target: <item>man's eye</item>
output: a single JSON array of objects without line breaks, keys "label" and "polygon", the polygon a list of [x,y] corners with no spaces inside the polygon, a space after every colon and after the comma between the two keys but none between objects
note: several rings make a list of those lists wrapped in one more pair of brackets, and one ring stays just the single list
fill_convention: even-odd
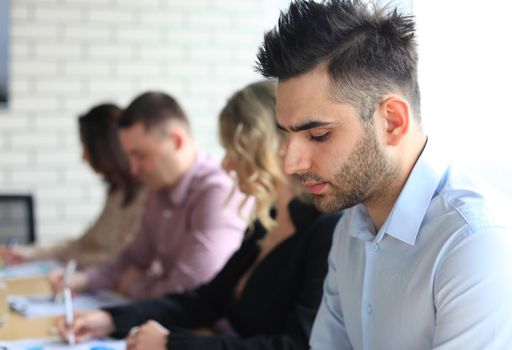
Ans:
[{"label": "man's eye", "polygon": [[330,135],[330,132],[325,132],[325,133],[318,135],[311,135],[310,138],[313,141],[317,142],[321,142],[327,140]]}]

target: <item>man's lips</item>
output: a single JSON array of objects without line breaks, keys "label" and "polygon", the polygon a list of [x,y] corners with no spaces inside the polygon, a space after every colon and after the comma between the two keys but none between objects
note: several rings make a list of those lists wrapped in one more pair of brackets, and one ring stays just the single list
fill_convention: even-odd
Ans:
[{"label": "man's lips", "polygon": [[325,182],[308,182],[310,183],[305,183],[303,184],[308,192],[312,194],[321,194],[327,186],[327,183]]}]

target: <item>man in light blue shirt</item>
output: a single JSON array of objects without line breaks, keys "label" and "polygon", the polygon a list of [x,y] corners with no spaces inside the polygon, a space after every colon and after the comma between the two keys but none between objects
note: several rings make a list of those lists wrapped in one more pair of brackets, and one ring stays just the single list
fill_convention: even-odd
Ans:
[{"label": "man in light blue shirt", "polygon": [[324,211],[346,210],[336,229],[323,296],[310,342],[313,349],[512,349],[512,341],[512,225],[506,216],[512,207],[512,203],[450,164],[441,160],[423,131],[420,110],[420,95],[417,80],[417,54],[413,19],[396,11],[372,7],[355,0],[331,0],[320,3],[308,0],[297,0],[282,14],[277,27],[267,33],[258,54],[258,68],[264,76],[278,78],[277,99],[277,123],[289,136],[284,162],[286,171],[297,176],[312,195],[317,206]]},{"label": "man in light blue shirt", "polygon": [[509,271],[511,264],[507,251],[511,245],[512,231],[504,213],[512,208],[510,203],[489,192],[493,199],[482,197],[482,187],[453,167],[447,166],[433,157],[431,148],[428,144],[422,153],[384,224],[379,230],[375,231],[364,204],[359,204],[347,210],[337,227],[329,261],[330,269],[324,289],[324,300],[316,320],[311,343],[314,349],[510,349],[512,345],[511,275]]}]

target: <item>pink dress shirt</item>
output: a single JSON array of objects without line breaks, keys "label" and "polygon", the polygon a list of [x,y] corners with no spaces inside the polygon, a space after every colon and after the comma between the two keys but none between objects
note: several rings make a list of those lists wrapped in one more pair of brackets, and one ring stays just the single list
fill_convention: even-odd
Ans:
[{"label": "pink dress shirt", "polygon": [[[135,299],[144,299],[156,297],[168,292],[182,292],[207,282],[215,276],[232,254],[240,245],[248,222],[238,214],[238,207],[244,195],[236,191],[230,201],[226,201],[234,186],[232,179],[221,169],[219,162],[204,154],[199,154],[193,166],[189,171],[172,190],[164,189],[149,192],[140,226],[132,242],[118,255],[108,262],[85,270],[89,278],[91,290],[106,289],[116,289],[123,272],[132,265],[146,272],[146,276],[130,287],[128,296]],[[155,275],[154,270],[155,264],[160,267],[160,272]],[[245,214],[251,209],[246,205]]]}]

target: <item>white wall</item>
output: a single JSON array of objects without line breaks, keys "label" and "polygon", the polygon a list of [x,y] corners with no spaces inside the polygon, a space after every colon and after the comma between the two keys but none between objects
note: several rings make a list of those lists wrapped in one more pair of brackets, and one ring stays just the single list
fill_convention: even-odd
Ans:
[{"label": "white wall", "polygon": [[414,1],[414,11],[417,17],[419,42],[420,66],[420,84],[422,92],[422,113],[425,125],[431,140],[443,144],[445,150],[461,163],[479,174],[503,192],[512,195],[512,91],[512,34],[510,12],[512,6],[507,1],[493,0],[483,1],[441,0]]},{"label": "white wall", "polygon": [[[80,159],[80,149],[77,138],[76,117],[93,104],[110,100],[124,105],[145,89],[162,89],[176,96],[190,114],[197,139],[202,146],[217,155],[222,153],[217,141],[216,116],[230,92],[259,77],[253,70],[256,49],[261,41],[263,30],[272,27],[278,15],[278,9],[287,6],[285,0],[11,0],[10,60],[11,100],[8,109],[0,110],[0,192],[32,192],[36,195],[37,231],[44,243],[80,234],[102,207],[103,190],[98,179]],[[420,47],[420,80],[423,96],[423,116],[430,138],[444,144],[447,151],[481,174],[505,192],[512,194],[512,149],[510,100],[511,64],[509,17],[507,2],[495,0],[485,2],[428,0],[414,1],[413,10],[417,16]]]},{"label": "white wall", "polygon": [[109,100],[125,105],[136,95],[148,89],[162,89],[177,97],[191,117],[197,139],[204,148],[219,156],[222,152],[217,140],[217,113],[231,92],[260,77],[253,70],[256,50],[262,39],[262,32],[274,23],[278,15],[278,5],[288,2],[277,0],[12,0],[10,12],[10,71],[11,85],[10,102],[7,109],[0,109],[0,192],[31,192],[36,196],[37,232],[43,243],[78,235],[101,209],[104,192],[99,180],[80,159],[81,152],[77,136],[77,116],[94,104]]}]

